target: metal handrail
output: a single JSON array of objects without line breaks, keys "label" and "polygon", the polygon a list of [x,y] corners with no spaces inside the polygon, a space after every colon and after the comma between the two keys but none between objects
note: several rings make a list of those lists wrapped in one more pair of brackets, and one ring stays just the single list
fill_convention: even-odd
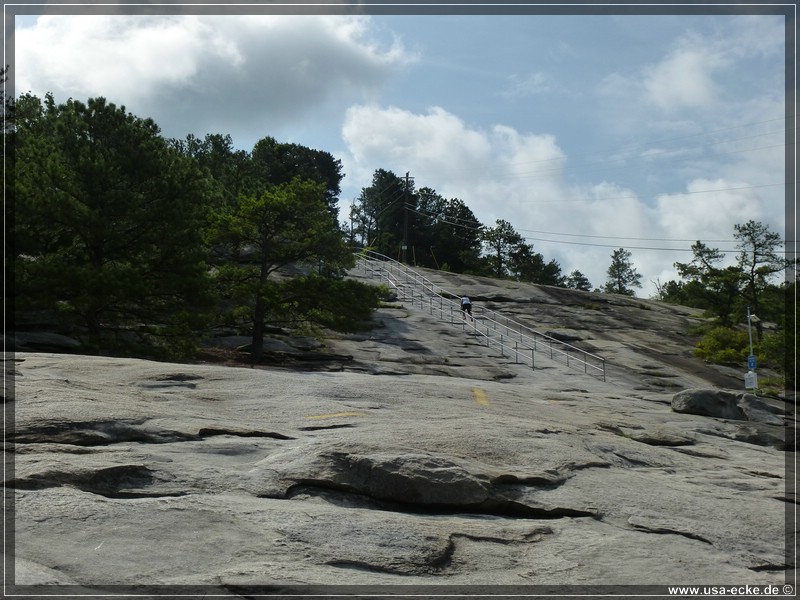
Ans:
[{"label": "metal handrail", "polygon": [[[470,328],[476,335],[485,339],[488,348],[494,344],[500,350],[501,356],[514,356],[515,362],[519,362],[520,350],[525,354],[530,351],[531,368],[535,368],[535,352],[546,352],[551,360],[564,363],[568,367],[582,366],[584,373],[599,376],[606,381],[606,370],[605,359],[550,336],[532,329],[493,310],[481,307],[481,316],[469,322],[455,317],[460,311],[459,304],[451,299],[460,296],[439,286],[415,270],[384,255],[367,250],[356,253],[357,260],[371,276],[385,279],[401,299],[409,299],[414,306],[418,301],[422,310],[427,303],[432,316],[438,311],[438,318],[453,325],[460,321],[463,328]],[[525,357],[522,362],[529,362]]]}]

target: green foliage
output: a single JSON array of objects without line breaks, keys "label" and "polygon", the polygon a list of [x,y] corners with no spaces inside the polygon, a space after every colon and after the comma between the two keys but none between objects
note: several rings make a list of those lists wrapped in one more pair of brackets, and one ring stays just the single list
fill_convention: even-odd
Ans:
[{"label": "green foliage", "polygon": [[[786,332],[775,332],[764,335],[758,344],[760,350],[767,363],[771,365],[778,371],[782,373],[787,374],[793,370],[793,358],[788,355],[786,350],[794,346],[787,344],[787,336]],[[793,337],[793,333],[789,336]]]},{"label": "green foliage", "polygon": [[748,335],[746,331],[740,331],[725,327],[715,327],[704,336],[697,344],[693,352],[695,356],[714,363],[735,365],[745,363],[749,354]]},{"label": "green foliage", "polygon": [[[741,272],[743,292],[754,313],[758,314],[761,308],[760,299],[764,291],[770,285],[770,279],[774,274],[782,272],[787,266],[787,262],[777,254],[776,249],[782,245],[781,236],[775,232],[771,232],[768,227],[761,223],[750,220],[742,225],[738,224],[734,226],[735,231],[734,236],[739,242],[737,246],[740,250],[738,258],[738,268]],[[762,332],[761,327],[757,326],[759,338]]]},{"label": "green foliage", "polygon": [[248,152],[234,149],[232,139],[229,135],[209,134],[201,140],[190,134],[185,140],[171,140],[170,144],[182,155],[193,160],[210,175],[213,183],[213,192],[211,200],[212,207],[233,206],[239,196],[254,193],[258,188],[258,180]]},{"label": "green foliage", "polygon": [[360,246],[369,246],[377,252],[396,259],[402,258],[401,247],[404,235],[408,231],[413,231],[416,225],[417,212],[406,211],[406,203],[414,203],[414,192],[410,185],[390,171],[379,169],[373,174],[372,184],[366,188],[362,188],[360,195],[353,206],[350,216],[354,238],[360,238]]},{"label": "green foliage", "polygon": [[233,305],[231,312],[237,318],[247,318],[252,327],[252,350],[254,361],[262,355],[264,330],[267,323],[276,319],[293,320],[299,315],[324,321],[331,309],[327,307],[338,296],[326,297],[313,294],[318,288],[311,287],[307,290],[315,299],[316,316],[310,312],[305,302],[308,297],[292,287],[298,283],[291,279],[285,282],[275,279],[276,272],[288,265],[325,267],[324,271],[329,274],[353,264],[353,257],[324,198],[324,184],[296,178],[290,182],[273,186],[258,196],[240,197],[237,207],[213,212],[209,232],[209,243],[225,246],[231,258],[217,269],[216,279],[221,295],[227,297]]},{"label": "green foliage", "polygon": [[578,270],[573,270],[565,280],[566,287],[584,291],[591,291],[592,285],[586,276]]},{"label": "green foliage", "polygon": [[402,243],[407,242],[406,261],[421,266],[461,273],[473,273],[548,285],[564,285],[560,265],[554,260],[547,262],[514,229],[510,223],[499,219],[495,227],[487,228],[482,225],[463,201],[457,198],[445,199],[430,188],[414,189],[413,182],[399,177],[388,171],[377,169],[370,187],[363,188],[350,213],[351,242],[355,245],[369,246],[377,252],[399,260],[403,260]]},{"label": "green foliage", "polygon": [[280,312],[280,319],[286,321],[307,321],[313,325],[321,326],[344,332],[353,332],[369,328],[369,322],[373,310],[378,307],[382,292],[378,287],[351,280],[337,279],[310,274],[306,276],[293,278],[280,287],[281,299],[275,306],[276,312]]},{"label": "green foliage", "polygon": [[[777,319],[779,326],[778,331],[763,334],[758,343],[765,358],[774,369],[783,375],[786,388],[795,388],[795,373],[797,360],[796,329],[796,314],[795,295],[796,283],[785,285],[781,290],[784,301],[784,315]],[[762,303],[762,314],[768,313],[765,309],[767,303]]]},{"label": "green foliage", "polygon": [[[217,135],[166,141],[153,120],[141,119],[100,98],[57,105],[49,95],[43,100],[29,94],[18,99],[16,129],[4,133],[15,138],[21,168],[7,193],[7,201],[17,197],[6,210],[15,223],[13,242],[5,241],[14,258],[15,310],[36,315],[57,329],[82,337],[86,351],[177,359],[191,354],[199,335],[213,325],[211,314],[221,314],[225,323],[249,329],[259,341],[270,318],[306,322],[350,330],[363,325],[377,302],[378,290],[340,280],[339,274],[354,263],[335,218],[342,164],[326,153],[265,138],[249,153],[234,149],[230,136]],[[277,273],[288,266],[305,274],[289,279]],[[214,248],[213,267],[208,248]]]},{"label": "green foliage", "polygon": [[522,248],[525,244],[524,239],[513,227],[510,223],[501,219],[497,219],[495,227],[484,229],[482,240],[486,249],[486,259],[491,275],[499,280],[513,276],[513,261],[523,252]]},{"label": "green foliage", "polygon": [[[746,366],[748,357],[750,353],[750,338],[746,330],[726,327],[716,326],[706,332],[698,342],[693,352],[694,355],[711,363],[742,367]],[[795,362],[794,353],[790,350],[794,348],[793,339],[787,339],[787,334],[783,331],[765,334],[762,340],[753,340],[753,351],[756,355],[759,368],[767,368],[772,369],[783,375],[785,386],[794,387],[794,366]]]},{"label": "green foliage", "polygon": [[261,182],[262,188],[255,190],[255,195],[259,195],[265,187],[287,184],[296,179],[315,182],[322,185],[322,198],[328,209],[335,218],[338,213],[337,203],[340,192],[340,185],[343,177],[341,161],[333,157],[330,153],[291,143],[281,143],[270,137],[265,137],[256,143],[251,153],[251,159],[254,176]]},{"label": "green foliage", "polygon": [[546,264],[542,255],[534,252],[533,247],[506,221],[497,219],[495,227],[483,229],[482,238],[485,251],[484,263],[487,274],[499,279],[511,279],[546,285],[562,285],[563,281],[560,268],[557,262],[552,260]]},{"label": "green foliage", "polygon": [[323,185],[312,181],[295,179],[288,183],[273,186],[259,196],[240,196],[237,206],[230,210],[215,211],[212,215],[208,241],[227,245],[233,257],[242,258],[249,252],[254,254],[251,259],[263,275],[267,276],[277,269],[294,262],[307,262],[323,257],[330,262],[346,265],[352,258],[348,248],[343,245],[343,239],[334,219],[323,200]]},{"label": "green foliage", "polygon": [[[507,221],[498,220],[494,228],[483,227],[461,199],[445,199],[430,188],[415,189],[412,181],[379,168],[352,208],[349,241],[338,227],[336,206],[342,178],[341,163],[327,153],[264,137],[250,153],[234,149],[230,136],[219,135],[166,141],[152,119],[140,119],[102,98],[56,104],[52,97],[23,96],[12,102],[3,96],[6,117],[4,153],[12,149],[18,168],[6,187],[6,219],[15,224],[5,241],[7,255],[13,258],[14,293],[9,300],[17,311],[45,316],[96,351],[174,358],[191,354],[199,332],[212,326],[211,313],[221,313],[226,323],[252,332],[254,353],[259,354],[264,330],[269,323],[298,324],[352,331],[365,325],[382,292],[340,278],[353,261],[350,247],[357,241],[393,258],[403,258],[402,242],[408,240],[407,262],[448,270],[589,290],[592,286],[578,269],[564,279],[557,261],[546,262]],[[658,286],[658,299],[704,309],[716,320],[697,345],[695,355],[714,362],[742,364],[750,350],[740,328],[747,306],[760,317],[753,335],[760,364],[771,365],[793,382],[795,337],[794,284],[776,285],[770,280],[788,264],[776,250],[782,241],[763,224],[752,221],[734,227],[740,253],[735,266],[721,267],[725,255],[697,241],[690,263],[674,263],[682,280]],[[641,278],[630,262],[631,254],[621,248],[613,253],[604,291],[633,296]],[[764,332],[763,321],[777,324],[778,331]]]},{"label": "green foliage", "polygon": [[607,271],[608,278],[604,288],[605,293],[612,293],[630,296],[635,296],[634,292],[629,286],[641,287],[641,276],[632,265],[631,260],[631,253],[623,248],[620,248],[612,253],[612,261]]},{"label": "green foliage", "polygon": [[[770,280],[790,265],[777,251],[782,238],[760,222],[749,221],[745,224],[733,226],[740,251],[736,266],[720,267],[725,256],[716,249],[709,248],[699,240],[692,245],[693,257],[689,263],[674,263],[684,282],[669,282],[659,289],[659,297],[664,300],[704,309],[714,320],[716,327],[701,339],[695,351],[697,355],[713,362],[743,365],[749,352],[749,340],[747,334],[733,327],[744,323],[749,306],[750,314],[757,314],[758,319],[753,322],[753,344],[760,366],[774,369],[784,375],[787,387],[794,385],[795,340],[794,283],[777,285]],[[764,333],[764,322],[774,323],[778,329],[772,333]]]},{"label": "green foliage", "polygon": [[561,275],[560,266],[554,259],[545,264],[542,254],[533,252],[533,246],[528,244],[523,244],[512,256],[512,271],[516,280],[544,285],[558,286],[563,284],[564,279]]},{"label": "green foliage", "polygon": [[415,264],[420,266],[458,272],[473,271],[478,268],[481,245],[480,235],[481,224],[464,202],[456,198],[447,200],[430,188],[421,188],[415,196],[416,203],[414,227],[409,230],[409,243],[412,247]]},{"label": "green foliage", "polygon": [[45,311],[59,319],[60,328],[81,334],[89,347],[114,353],[131,344],[163,349],[167,354],[191,346],[196,318],[209,308],[202,230],[210,185],[193,161],[187,160],[167,145],[154,122],[136,117],[102,98],[90,99],[86,104],[73,100],[57,106],[49,96],[44,102],[33,96],[19,98],[21,110],[16,132],[18,169],[15,180],[15,310],[24,312]]},{"label": "green foliage", "polygon": [[713,294],[709,288],[698,280],[682,281],[677,281],[671,280],[663,284],[657,283],[657,290],[655,299],[667,303],[704,309],[708,309],[716,305],[713,300]]},{"label": "green foliage", "polygon": [[[708,247],[700,241],[692,245],[693,257],[689,263],[676,262],[675,266],[680,276],[687,281],[684,286],[673,282],[667,294],[668,301],[676,301],[686,305],[705,309],[718,319],[719,324],[729,326],[739,322],[749,303],[752,313],[759,314],[762,320],[775,319],[782,311],[782,301],[767,300],[776,286],[770,282],[770,278],[784,269],[789,264],[778,255],[776,249],[781,243],[780,236],[770,231],[765,225],[750,220],[745,225],[734,225],[734,236],[739,242],[740,253],[735,266],[722,267],[718,265],[726,258],[719,250]],[[756,325],[756,331],[760,338],[762,332],[761,325]]]}]

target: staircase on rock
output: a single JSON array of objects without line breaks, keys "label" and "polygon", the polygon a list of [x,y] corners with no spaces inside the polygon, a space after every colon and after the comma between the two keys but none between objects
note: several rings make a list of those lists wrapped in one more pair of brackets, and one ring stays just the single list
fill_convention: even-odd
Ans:
[{"label": "staircase on rock", "polygon": [[605,359],[545,334],[534,330],[495,311],[482,307],[474,309],[473,319],[464,319],[461,313],[459,296],[437,285],[420,273],[403,264],[383,255],[370,251],[356,252],[356,266],[352,274],[379,280],[395,292],[399,300],[410,303],[414,308],[426,311],[441,322],[473,334],[489,349],[497,350],[503,356],[536,369],[538,360],[543,359],[560,363],[572,369],[578,369],[591,376],[606,380],[606,368]]}]

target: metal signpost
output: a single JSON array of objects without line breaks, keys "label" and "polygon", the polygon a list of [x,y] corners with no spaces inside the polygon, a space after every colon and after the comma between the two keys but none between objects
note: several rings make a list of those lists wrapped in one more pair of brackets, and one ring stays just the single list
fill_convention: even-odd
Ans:
[{"label": "metal signpost", "polygon": [[756,357],[753,352],[751,325],[751,321],[757,319],[756,315],[751,315],[750,310],[749,304],[747,307],[747,319],[749,343],[750,353],[748,357],[748,367],[749,371],[745,374],[745,389],[752,389],[754,394],[758,387],[756,370],[757,364]]}]

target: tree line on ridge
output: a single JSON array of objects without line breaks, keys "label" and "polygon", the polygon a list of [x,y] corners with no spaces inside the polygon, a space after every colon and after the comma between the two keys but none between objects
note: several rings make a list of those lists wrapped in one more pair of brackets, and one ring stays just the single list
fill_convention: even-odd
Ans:
[{"label": "tree line on ridge", "polygon": [[[251,334],[253,359],[260,358],[263,337],[270,327],[357,329],[363,327],[380,300],[380,290],[343,277],[353,263],[353,249],[366,248],[418,266],[590,291],[592,285],[578,269],[564,277],[556,260],[547,260],[507,222],[499,219],[491,228],[481,224],[463,200],[443,197],[430,187],[415,188],[412,180],[378,168],[341,223],[338,206],[343,176],[341,162],[329,153],[264,137],[248,152],[235,148],[229,135],[165,139],[154,121],[140,118],[102,98],[56,103],[50,94],[42,98],[29,94],[3,101],[6,119],[4,150],[15,174],[6,178],[6,218],[14,227],[6,236],[7,271],[12,273],[14,326],[35,328],[45,322],[81,339],[89,351],[174,357],[191,355],[201,337],[221,328]],[[745,304],[786,333],[794,316],[785,311],[796,282],[775,283],[774,275],[788,266],[777,250],[782,240],[760,222],[735,226],[741,253],[735,266],[722,268],[723,254],[697,241],[690,263],[675,263],[681,280],[658,284],[657,299],[707,309],[717,327],[735,330]],[[641,279],[626,249],[613,252],[604,291],[632,296]],[[764,348],[787,347],[769,339]],[[776,362],[779,349],[772,349],[768,360]]]}]

